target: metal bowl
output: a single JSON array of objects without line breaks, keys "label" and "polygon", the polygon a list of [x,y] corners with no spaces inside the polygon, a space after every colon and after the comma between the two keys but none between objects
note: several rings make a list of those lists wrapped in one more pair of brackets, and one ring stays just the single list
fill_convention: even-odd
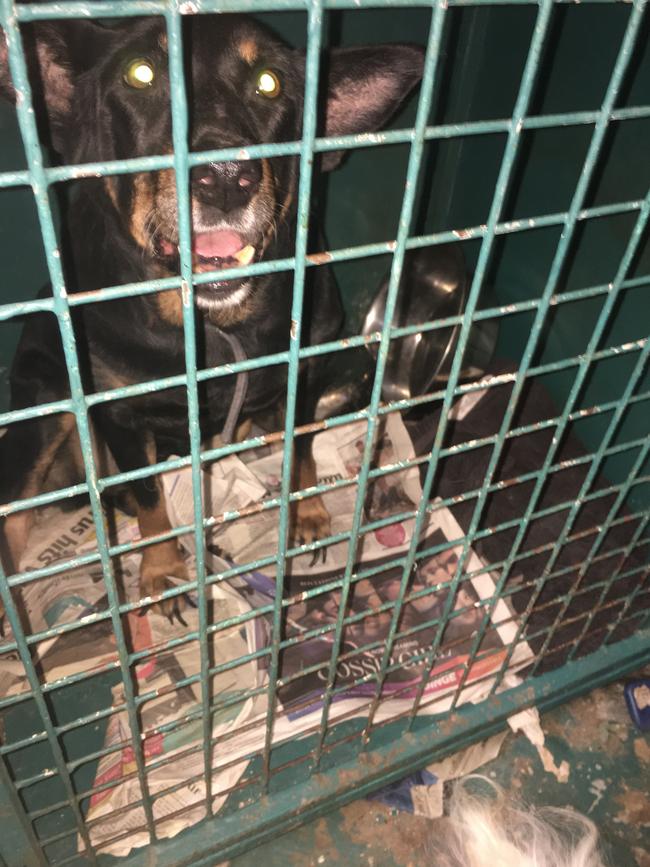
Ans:
[{"label": "metal bowl", "polygon": [[[458,315],[464,310],[468,289],[468,280],[463,257],[457,245],[439,245],[407,252],[404,263],[393,320],[393,327],[417,325]],[[382,395],[385,401],[403,400],[426,393],[435,381],[446,377],[461,326],[455,325],[391,340],[382,387]],[[388,276],[382,284],[363,323],[362,334],[366,336],[383,330],[388,282]],[[378,344],[369,344],[368,348],[373,357],[377,358]]]}]

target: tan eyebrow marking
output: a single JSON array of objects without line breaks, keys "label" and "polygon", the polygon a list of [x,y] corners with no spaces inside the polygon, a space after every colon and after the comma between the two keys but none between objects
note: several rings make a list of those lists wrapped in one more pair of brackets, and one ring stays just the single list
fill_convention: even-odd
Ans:
[{"label": "tan eyebrow marking", "polygon": [[249,65],[253,65],[259,56],[259,49],[257,44],[254,40],[247,38],[238,43],[237,49],[242,59]]}]

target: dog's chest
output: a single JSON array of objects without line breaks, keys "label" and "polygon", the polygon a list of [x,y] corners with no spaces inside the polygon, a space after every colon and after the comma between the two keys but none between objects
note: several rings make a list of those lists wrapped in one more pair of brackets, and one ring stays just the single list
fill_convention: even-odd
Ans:
[{"label": "dog's chest", "polygon": [[[288,345],[288,328],[279,323],[276,328],[265,328],[262,334],[252,326],[230,336],[211,326],[197,330],[196,361],[199,377],[198,390],[202,435],[206,436],[221,432],[237,389],[245,394],[241,412],[243,417],[279,404],[286,388],[286,364],[263,365],[239,374],[228,369],[234,362],[260,358],[285,351]],[[121,345],[117,334],[113,332],[111,341],[102,341],[101,351],[92,358],[93,390],[100,391],[142,383],[162,377],[178,381],[186,372],[185,348],[182,339],[166,341],[143,340],[136,350]],[[128,429],[137,429],[142,426],[181,445],[187,437],[187,387],[183,384],[111,402],[109,412],[119,425]],[[101,349],[96,342],[95,350]]]}]

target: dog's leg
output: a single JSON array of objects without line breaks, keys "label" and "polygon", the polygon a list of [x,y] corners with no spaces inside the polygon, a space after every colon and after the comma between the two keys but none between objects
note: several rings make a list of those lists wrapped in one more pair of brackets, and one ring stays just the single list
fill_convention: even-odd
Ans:
[{"label": "dog's leg", "polygon": [[[144,596],[156,595],[175,585],[169,578],[173,576],[187,580],[189,577],[176,539],[171,539],[144,548],[140,574],[140,588]],[[161,482],[156,478],[157,500],[144,506],[136,500],[136,513],[142,539],[161,534],[172,528],[167,514]],[[185,597],[177,596],[171,599],[165,600],[158,605],[160,611],[171,620],[175,616],[183,623],[181,613],[185,606]]]},{"label": "dog's leg", "polygon": [[[30,498],[43,492],[43,484],[59,451],[75,429],[74,417],[70,412],[37,420],[10,425],[8,431],[0,440],[0,502],[7,503],[13,500]],[[19,571],[21,560],[27,544],[29,533],[34,522],[35,509],[30,508],[9,514],[0,524],[0,556],[6,575]],[[0,635],[4,616],[4,608],[0,601]]]},{"label": "dog's leg", "polygon": [[252,418],[247,418],[238,425],[235,431],[234,440],[235,443],[240,443],[249,438],[252,427]]},{"label": "dog's leg", "polygon": [[[43,483],[59,450],[75,428],[74,416],[70,412],[44,420],[12,425],[0,442],[0,465],[3,479],[0,500],[4,503],[13,500],[30,498],[43,492]],[[34,519],[34,509],[26,509],[10,514],[4,519],[5,567],[11,571],[18,571],[21,560]]]},{"label": "dog's leg", "polygon": [[[127,472],[155,463],[157,459],[155,443],[150,433],[141,434],[120,428],[104,412],[96,417],[97,429],[107,445],[120,471]],[[140,571],[140,588],[143,596],[154,596],[175,585],[169,578],[174,577],[188,580],[188,575],[177,540],[171,539],[144,547]],[[160,478],[156,476],[130,482],[128,486],[134,506],[142,540],[170,531],[171,525],[167,512]],[[176,616],[182,620],[180,613],[185,607],[185,598],[180,595],[159,603],[156,607],[170,619]]]},{"label": "dog's leg", "polygon": [[[329,535],[331,531],[331,520],[322,498],[318,493],[307,498],[295,501],[292,505],[292,522],[294,542],[298,544],[307,544]],[[312,487],[317,484],[316,466],[312,452],[313,436],[304,434],[296,439],[295,457],[293,471],[293,483],[292,487],[294,491]]]},{"label": "dog's leg", "polygon": [[[304,339],[310,346],[334,339],[340,332],[343,322],[343,310],[338,289],[329,268],[314,268],[313,281],[305,295],[304,318],[305,326]],[[329,381],[331,361],[330,356],[308,359],[301,364],[299,379],[299,389],[296,421],[298,425],[314,422],[317,404]],[[308,543],[330,535],[331,529],[330,516],[320,494],[294,502],[292,512],[292,536],[295,542]],[[292,491],[299,490],[317,485],[316,467],[312,452],[313,434],[307,434],[295,438],[295,456]],[[323,548],[315,553],[314,562],[321,552],[324,562],[327,549]],[[321,234],[319,249],[327,249],[327,244]]]},{"label": "dog's leg", "polygon": [[[292,537],[295,544],[307,544],[330,535],[331,529],[330,516],[319,493],[309,497],[295,501],[292,505]],[[316,464],[313,455],[313,434],[303,434],[293,439],[295,444],[292,491],[313,487],[317,484]],[[316,365],[309,362],[301,368],[300,383],[300,391],[296,421],[298,425],[313,421],[316,403],[321,393],[320,373]],[[326,555],[326,548],[321,548],[315,554],[313,559],[315,563],[321,555],[324,563]]]}]

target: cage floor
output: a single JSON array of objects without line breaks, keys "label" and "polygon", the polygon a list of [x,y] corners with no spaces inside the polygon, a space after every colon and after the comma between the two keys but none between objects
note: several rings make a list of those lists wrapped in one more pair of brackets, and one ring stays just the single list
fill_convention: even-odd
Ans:
[{"label": "cage floor", "polygon": [[[542,722],[547,744],[558,764],[564,759],[571,765],[567,783],[559,783],[553,775],[544,771],[535,748],[523,735],[509,734],[498,757],[479,770],[525,801],[540,806],[571,806],[590,816],[599,827],[609,863],[629,867],[650,867],[650,792],[648,788],[650,769],[650,735],[637,732],[628,716],[623,695],[623,682],[593,691],[543,715]],[[445,819],[433,820],[398,812],[380,803],[360,799],[229,862],[230,867],[252,867],[260,863],[298,867],[318,867],[330,865],[366,865],[370,867],[411,867],[432,863],[437,829]]]}]

